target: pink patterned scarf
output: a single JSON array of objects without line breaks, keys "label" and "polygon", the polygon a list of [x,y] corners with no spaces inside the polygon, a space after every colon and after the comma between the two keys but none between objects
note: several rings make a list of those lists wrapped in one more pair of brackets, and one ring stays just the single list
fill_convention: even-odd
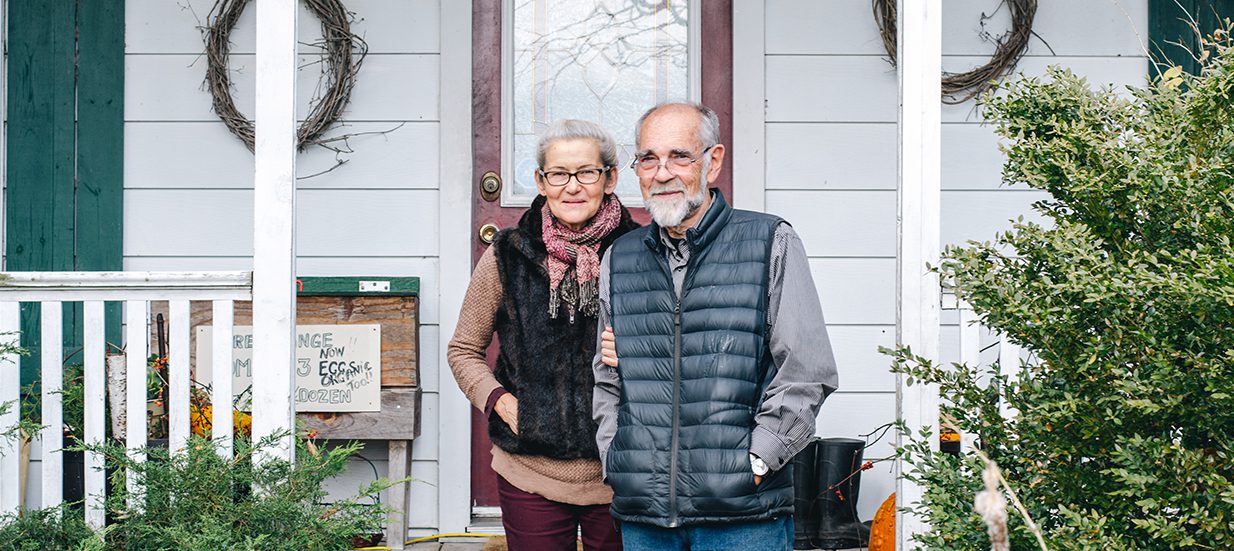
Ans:
[{"label": "pink patterned scarf", "polygon": [[599,247],[602,239],[619,225],[621,218],[621,204],[614,194],[605,196],[597,213],[581,230],[575,231],[557,221],[546,202],[542,210],[542,229],[543,239],[548,253],[547,266],[550,282],[548,310],[551,318],[555,318],[564,301],[571,323],[578,311],[590,316],[596,316],[598,312]]}]

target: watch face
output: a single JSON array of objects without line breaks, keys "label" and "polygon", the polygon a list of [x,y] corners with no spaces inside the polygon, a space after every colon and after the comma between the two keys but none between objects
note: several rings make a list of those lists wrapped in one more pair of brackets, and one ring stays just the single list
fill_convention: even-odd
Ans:
[{"label": "watch face", "polygon": [[760,458],[751,455],[751,462],[752,470],[755,475],[761,476],[765,475],[769,472],[769,468],[764,461]]}]

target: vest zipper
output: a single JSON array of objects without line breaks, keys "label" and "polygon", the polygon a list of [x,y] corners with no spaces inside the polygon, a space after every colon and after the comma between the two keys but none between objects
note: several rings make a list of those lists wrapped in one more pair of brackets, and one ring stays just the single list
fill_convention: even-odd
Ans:
[{"label": "vest zipper", "polygon": [[678,526],[677,488],[679,443],[681,366],[681,300],[679,296],[674,311],[674,324],[675,328],[673,364],[674,368],[673,385],[673,418],[671,438],[672,453],[670,457],[670,511],[669,526],[674,528]]}]

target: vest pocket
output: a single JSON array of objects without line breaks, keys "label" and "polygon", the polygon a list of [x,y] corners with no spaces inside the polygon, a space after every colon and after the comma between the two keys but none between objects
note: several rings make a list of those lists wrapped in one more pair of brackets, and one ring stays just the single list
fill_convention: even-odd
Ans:
[{"label": "vest pocket", "polygon": [[620,423],[606,457],[606,480],[614,492],[614,509],[623,514],[646,514],[652,508],[662,508],[663,504],[660,500],[666,500],[668,495],[668,466],[665,453],[657,450],[654,434],[647,428],[640,425],[622,425]]}]

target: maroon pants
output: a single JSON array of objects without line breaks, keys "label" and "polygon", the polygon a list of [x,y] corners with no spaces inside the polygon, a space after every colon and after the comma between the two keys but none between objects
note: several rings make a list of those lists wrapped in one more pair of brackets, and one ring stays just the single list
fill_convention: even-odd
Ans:
[{"label": "maroon pants", "polygon": [[533,551],[576,550],[576,535],[581,527],[581,538],[585,550],[618,551],[622,549],[620,535],[610,514],[608,505],[580,506],[552,501],[541,496],[520,490],[498,475],[497,480],[502,519],[506,534],[507,546],[510,551]]}]

